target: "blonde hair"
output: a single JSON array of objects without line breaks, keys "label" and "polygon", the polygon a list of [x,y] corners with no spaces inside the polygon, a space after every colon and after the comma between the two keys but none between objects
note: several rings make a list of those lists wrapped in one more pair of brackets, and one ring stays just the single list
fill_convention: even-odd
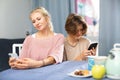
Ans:
[{"label": "blonde hair", "polygon": [[37,8],[32,11],[31,10],[30,16],[30,20],[32,15],[32,14],[38,12],[42,14],[47,20],[48,22],[48,26],[49,26],[51,31],[55,30],[53,29],[53,25],[51,19],[51,17],[47,10],[43,7],[38,7],[40,8]]}]

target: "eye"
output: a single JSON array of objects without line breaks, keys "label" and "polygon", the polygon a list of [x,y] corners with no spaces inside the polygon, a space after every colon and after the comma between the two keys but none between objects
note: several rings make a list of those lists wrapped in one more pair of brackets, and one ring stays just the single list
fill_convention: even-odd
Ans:
[{"label": "eye", "polygon": [[37,20],[41,20],[41,18],[37,18]]},{"label": "eye", "polygon": [[80,29],[76,31],[78,32],[81,31],[79,32],[83,31],[83,29]]},{"label": "eye", "polygon": [[32,23],[35,23],[35,20],[32,20]]}]

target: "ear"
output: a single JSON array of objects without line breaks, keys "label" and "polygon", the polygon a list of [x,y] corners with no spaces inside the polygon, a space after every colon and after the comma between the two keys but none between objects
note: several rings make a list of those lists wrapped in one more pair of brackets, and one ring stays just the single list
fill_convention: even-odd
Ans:
[{"label": "ear", "polygon": [[50,21],[50,17],[48,16],[45,17],[45,18],[48,23]]},{"label": "ear", "polygon": [[48,21],[50,21],[50,17],[48,16],[46,17]]}]

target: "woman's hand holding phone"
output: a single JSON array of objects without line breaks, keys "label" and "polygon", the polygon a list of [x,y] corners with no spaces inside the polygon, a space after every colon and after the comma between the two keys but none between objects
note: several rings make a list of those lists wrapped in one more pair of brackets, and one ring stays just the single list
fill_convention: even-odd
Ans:
[{"label": "woman's hand holding phone", "polygon": [[98,44],[99,43],[94,43],[90,44],[90,45],[88,49],[89,50],[90,50],[92,56],[95,56],[96,54],[96,48]]},{"label": "woman's hand holding phone", "polygon": [[9,53],[8,55],[10,56],[9,61],[9,65],[12,67],[10,68],[15,68],[15,66],[17,63],[18,56],[17,53]]},{"label": "woman's hand holding phone", "polygon": [[95,50],[94,48],[90,50],[92,56],[95,56],[96,54],[96,48]]}]

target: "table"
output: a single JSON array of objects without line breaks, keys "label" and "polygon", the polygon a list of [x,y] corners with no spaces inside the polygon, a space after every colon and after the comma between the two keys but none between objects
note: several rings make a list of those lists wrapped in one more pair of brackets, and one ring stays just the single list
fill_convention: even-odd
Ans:
[{"label": "table", "polygon": [[[58,64],[51,65],[44,67],[32,69],[20,70],[10,69],[0,72],[0,80],[95,80],[91,77],[83,78],[73,77],[68,75],[68,73],[69,73],[75,70],[76,69],[87,69],[87,62],[85,61],[65,61],[65,62]],[[105,78],[102,79],[104,80],[111,80],[105,77]]]}]

